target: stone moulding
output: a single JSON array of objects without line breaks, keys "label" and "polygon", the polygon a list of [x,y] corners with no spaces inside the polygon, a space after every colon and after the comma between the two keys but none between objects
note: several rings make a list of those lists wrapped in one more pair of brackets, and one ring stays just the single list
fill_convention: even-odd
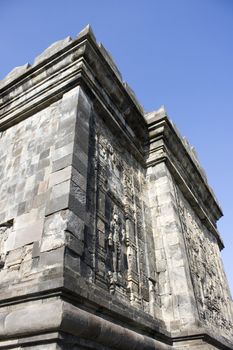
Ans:
[{"label": "stone moulding", "polygon": [[[34,346],[42,341],[51,340],[59,341],[59,334],[66,333],[89,341],[93,341],[99,345],[103,345],[118,350],[137,350],[141,349],[150,350],[169,350],[173,349],[171,339],[164,337],[159,340],[154,339],[153,336],[148,337],[142,333],[141,334],[108,320],[90,313],[65,301],[51,298],[42,303],[38,301],[30,301],[22,305],[12,312],[10,311],[1,312],[0,343],[0,348],[5,349],[14,344],[23,345],[33,342]],[[172,338],[174,343],[190,340],[199,340],[215,346],[222,346],[218,340],[214,340],[208,333],[204,333],[200,330],[193,334],[184,334],[181,336]],[[16,342],[7,339],[18,338]],[[232,349],[225,344],[224,349]],[[30,318],[30,325],[27,323]],[[41,336],[34,336],[39,333]]]},{"label": "stone moulding", "polygon": [[[212,190],[208,184],[205,176],[197,163],[190,154],[182,139],[167,116],[165,110],[161,110],[157,112],[148,113],[146,116],[148,123],[149,136],[147,166],[149,167],[161,162],[166,162],[171,172],[182,188],[183,192],[190,202],[203,223],[205,223],[216,238],[217,238],[220,249],[224,249],[224,245],[216,226],[216,222],[223,214]],[[182,149],[182,151],[177,152],[178,149]]]},{"label": "stone moulding", "polygon": [[[121,326],[112,322],[90,313],[71,304],[61,300],[51,300],[47,299],[45,303],[35,302],[26,303],[20,308],[11,312],[1,312],[0,343],[0,348],[5,347],[13,343],[12,341],[8,344],[6,339],[17,337],[20,339],[19,344],[27,343],[27,339],[24,339],[25,335],[28,338],[36,334],[60,332],[64,332],[87,340],[94,341],[98,344],[107,346],[118,350],[129,349],[168,350],[172,348],[169,343],[165,344],[157,340]],[[30,318],[30,324],[27,323]],[[36,344],[36,338],[33,343]],[[40,338],[37,342],[40,343]]]},{"label": "stone moulding", "polygon": [[97,99],[104,100],[104,104],[108,106],[110,111],[117,107],[119,120],[127,129],[127,123],[131,126],[137,137],[145,138],[146,128],[146,124],[142,114],[142,108],[132,95],[131,91],[116,76],[113,68],[105,58],[107,54],[103,54],[103,48],[98,46],[93,35],[91,29],[86,29],[88,30],[79,35],[76,40],[69,42],[66,46],[50,56],[47,54],[45,59],[27,69],[24,73],[13,78],[8,82],[3,80],[0,86],[0,130],[3,130],[9,126],[29,116],[37,110],[60,98],[62,94],[81,82],[89,87]]},{"label": "stone moulding", "polygon": [[[139,333],[129,328],[123,327],[119,324],[103,318],[82,309],[66,301],[50,298],[41,303],[40,301],[29,301],[19,307],[12,312],[9,310],[1,312],[0,319],[1,323],[0,330],[0,349],[10,348],[13,346],[26,346],[32,344],[35,346],[45,342],[55,341],[59,343],[62,338],[62,333],[78,337],[82,340],[91,342],[95,342],[96,346],[106,346],[111,349],[122,350],[142,350],[171,350],[175,348],[171,345],[185,342],[192,341],[208,344],[222,348],[222,343],[203,330],[198,330],[193,334],[183,334],[172,339],[167,336],[155,339],[151,333],[150,337],[140,332]],[[227,340],[223,348],[230,350],[232,345],[227,345]],[[30,318],[30,324],[27,323]]]}]

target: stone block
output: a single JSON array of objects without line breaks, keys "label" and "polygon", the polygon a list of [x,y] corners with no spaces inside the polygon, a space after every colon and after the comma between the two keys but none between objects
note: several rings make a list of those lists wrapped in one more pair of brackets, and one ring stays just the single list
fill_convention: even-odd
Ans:
[{"label": "stone block", "polygon": [[69,198],[69,209],[77,216],[83,221],[85,222],[86,218],[86,206],[78,200],[76,196],[72,195],[70,195]]},{"label": "stone block", "polygon": [[6,262],[7,266],[16,265],[16,264],[20,264],[23,258],[23,247],[10,251],[8,255],[7,254]]},{"label": "stone block", "polygon": [[26,334],[32,334],[36,332],[40,329],[44,329],[46,331],[50,329],[61,322],[62,309],[62,305],[60,301],[52,301],[54,302],[40,303],[36,303],[27,305],[23,308],[14,309],[5,315],[4,330],[1,329],[1,335],[3,334],[8,336]]},{"label": "stone block", "polygon": [[71,211],[70,210],[67,220],[67,226],[66,230],[70,232],[80,240],[83,240],[84,238],[84,232],[85,222]]},{"label": "stone block", "polygon": [[38,208],[42,206],[45,207],[49,197],[50,193],[48,192],[45,192],[41,193],[35,196],[33,200],[32,207],[33,208]]},{"label": "stone block", "polygon": [[77,185],[84,191],[86,191],[87,182],[87,178],[85,177],[80,173],[73,167],[72,168],[72,173],[71,178],[73,182]]},{"label": "stone block", "polygon": [[71,166],[69,166],[57,171],[52,173],[49,178],[49,187],[52,187],[58,184],[66,181],[70,179],[71,177]]},{"label": "stone block", "polygon": [[40,194],[46,192],[48,189],[48,180],[44,180],[46,181],[40,181],[38,185],[38,194]]},{"label": "stone block", "polygon": [[14,231],[10,233],[4,245],[4,248],[3,252],[6,253],[11,250],[13,250],[15,246],[15,242],[16,232]]},{"label": "stone block", "polygon": [[47,158],[42,158],[44,159],[40,159],[38,163],[38,169],[39,171],[43,170],[43,169],[51,166],[51,160]]},{"label": "stone block", "polygon": [[158,273],[163,272],[165,272],[166,271],[168,267],[167,266],[167,261],[165,260],[159,260],[161,261],[157,261],[156,264],[156,270]]},{"label": "stone block", "polygon": [[59,235],[60,236],[51,235],[43,237],[40,248],[40,252],[42,252],[54,250],[64,246],[65,244],[65,234],[61,232]]},{"label": "stone block", "polygon": [[59,211],[55,213],[53,213],[45,218],[44,229],[44,235],[56,235],[65,230],[67,226],[68,214],[68,210],[62,210],[64,211]]},{"label": "stone block", "polygon": [[40,253],[39,266],[39,268],[51,268],[51,266],[57,265],[61,265],[63,264],[65,248],[63,247],[59,247],[59,248],[49,251],[45,251]]},{"label": "stone block", "polygon": [[[64,138],[64,136],[71,135],[72,135],[72,139],[73,141],[75,129],[76,117],[75,113],[69,113],[72,112],[72,107],[69,102],[69,99],[66,100],[63,100],[63,102],[60,108],[62,116],[59,121],[58,130],[60,140],[61,142]],[[75,105],[74,108],[75,110]],[[54,147],[57,148],[59,147]],[[62,135],[62,139],[61,137]]]},{"label": "stone block", "polygon": [[39,257],[40,251],[40,243],[39,241],[35,241],[33,244],[32,254],[32,258],[34,258]]},{"label": "stone block", "polygon": [[64,263],[65,267],[72,270],[77,273],[80,273],[80,257],[79,255],[74,253],[72,250],[68,249],[66,249],[65,257],[65,261]]},{"label": "stone block", "polygon": [[52,172],[56,172],[62,169],[71,165],[72,164],[73,154],[71,153],[67,155],[58,159],[53,161],[52,166]]},{"label": "stone block", "polygon": [[49,157],[50,153],[50,149],[51,148],[47,149],[41,152],[39,159],[41,160],[42,159]]},{"label": "stone block", "polygon": [[63,158],[68,156],[73,153],[73,151],[74,143],[72,142],[62,147],[58,148],[54,150],[53,151],[51,155],[51,159],[53,163],[56,161],[61,160]]},{"label": "stone block", "polygon": [[68,180],[53,186],[51,191],[49,200],[46,207],[46,215],[48,215],[54,212],[64,209],[68,208],[69,195],[70,189],[70,180]]},{"label": "stone block", "polygon": [[70,192],[71,196],[72,196],[76,198],[78,202],[80,202],[82,206],[85,206],[86,202],[86,191],[82,190],[82,188],[74,182],[72,181],[71,180]]},{"label": "stone block", "polygon": [[87,157],[85,161],[85,158],[82,153],[83,152],[77,152],[73,154],[73,158],[72,163],[74,167],[80,174],[86,178],[87,176],[88,168],[87,161]]},{"label": "stone block", "polygon": [[67,208],[68,208],[69,204],[69,199],[70,197],[68,193],[58,197],[52,198],[47,204],[45,214],[47,215],[51,215],[51,214]]},{"label": "stone block", "polygon": [[15,230],[15,236],[14,249],[18,248],[30,243],[40,240],[42,235],[43,229],[44,219],[40,219],[21,228]]},{"label": "stone block", "polygon": [[180,267],[175,267],[177,268],[173,271],[174,275],[174,289],[176,292],[178,294],[186,292],[188,293],[187,279],[185,269],[183,266],[178,266]]},{"label": "stone block", "polygon": [[[82,126],[79,120],[78,122],[78,126],[75,137],[76,140],[75,145],[75,149],[78,151],[82,150],[84,153],[88,154],[89,142],[89,129],[88,131],[87,127],[89,127],[88,123],[86,128]],[[81,113],[82,112],[79,112],[79,117]],[[85,120],[86,123],[89,121]]]},{"label": "stone block", "polygon": [[24,227],[27,227],[27,225],[36,221],[37,221],[39,214],[39,213],[38,209],[33,209],[28,213],[26,213],[22,215],[15,218],[14,223],[14,230],[16,230],[20,229]]},{"label": "stone block", "polygon": [[[50,196],[50,200],[55,199],[70,192],[70,181],[69,179],[65,181],[64,181],[53,186]],[[64,176],[68,177],[67,176],[66,170],[62,175],[61,173],[61,177]]]},{"label": "stone block", "polygon": [[70,130],[72,131],[67,130],[67,128],[66,128],[59,132],[59,136],[57,141],[55,143],[55,149],[65,146],[65,145],[69,144],[74,141],[74,124],[70,123]]},{"label": "stone block", "polygon": [[84,241],[79,239],[75,236],[69,232],[66,232],[65,237],[66,246],[72,251],[76,254],[80,256],[82,256],[82,255],[84,251]]},{"label": "stone block", "polygon": [[26,201],[19,203],[17,212],[17,216],[19,216],[25,213],[26,207]]}]

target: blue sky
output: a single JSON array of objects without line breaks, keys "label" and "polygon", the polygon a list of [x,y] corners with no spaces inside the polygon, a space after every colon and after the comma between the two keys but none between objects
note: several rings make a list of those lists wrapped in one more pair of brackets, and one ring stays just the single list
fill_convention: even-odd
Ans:
[{"label": "blue sky", "polygon": [[206,171],[210,185],[213,187],[225,215],[219,222],[218,226],[226,246],[222,253],[225,269],[233,293],[233,237],[232,233],[233,171],[233,120],[232,116],[233,106],[233,0],[227,0],[85,0],[42,0],[38,1],[26,0],[0,0],[0,34],[1,38],[0,79],[16,66],[30,62],[47,47],[54,42],[70,35],[74,37],[89,22],[94,30],[96,36],[112,54],[124,78],[133,89],[146,111],[154,110],[164,103],[170,117],[182,133],[196,149],[201,163]]}]

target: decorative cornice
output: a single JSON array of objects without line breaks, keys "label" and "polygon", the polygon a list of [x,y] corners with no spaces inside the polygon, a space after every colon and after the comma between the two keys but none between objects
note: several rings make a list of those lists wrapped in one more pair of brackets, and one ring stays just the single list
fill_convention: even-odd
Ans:
[{"label": "decorative cornice", "polygon": [[114,62],[102,44],[98,44],[89,25],[80,32],[76,39],[72,40],[69,37],[52,45],[36,58],[32,66],[27,64],[12,71],[4,80],[0,82],[0,131],[3,130],[35,113],[54,101],[58,99],[68,90],[77,85],[82,84],[90,87],[91,92],[104,102],[104,104],[114,111],[121,123],[130,129],[131,135],[135,140],[145,140],[147,136],[147,128],[143,114],[143,110],[132,91],[127,84],[123,82]]},{"label": "decorative cornice", "polygon": [[158,111],[150,113],[145,116],[148,124],[149,138],[148,148],[147,167],[152,166],[157,163],[164,161],[167,163],[169,169],[179,185],[183,193],[200,219],[214,235],[217,239],[221,250],[224,246],[216,226],[216,221],[223,215],[220,207],[210,186],[208,185],[206,177],[195,155],[184,140],[179,134],[177,130],[168,117],[164,109],[163,108]]}]

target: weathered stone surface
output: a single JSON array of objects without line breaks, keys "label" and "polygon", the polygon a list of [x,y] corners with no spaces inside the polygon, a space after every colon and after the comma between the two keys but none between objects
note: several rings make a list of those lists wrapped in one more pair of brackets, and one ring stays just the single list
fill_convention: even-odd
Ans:
[{"label": "weathered stone surface", "polygon": [[102,43],[99,43],[98,45],[100,49],[100,50],[104,56],[106,60],[109,64],[120,81],[122,81],[122,77],[120,72],[117,67],[111,55],[105,48]]},{"label": "weathered stone surface", "polygon": [[34,65],[36,65],[47,59],[63,49],[72,41],[72,38],[69,36],[64,39],[56,42],[54,43],[45,50],[45,51],[35,58]]},{"label": "weathered stone surface", "polygon": [[0,349],[94,349],[98,350],[125,349],[233,349],[232,302],[220,256],[223,243],[216,227],[216,221],[221,217],[222,212],[192,147],[182,138],[162,107],[157,111],[145,114],[130,87],[122,81],[121,76],[111,57],[102,45],[98,45],[91,29],[88,25],[74,40],[68,38],[51,46],[36,59],[32,67],[26,66],[12,73],[0,84],[0,331]]},{"label": "weathered stone surface", "polygon": [[16,67],[9,73],[8,74],[1,82],[0,80],[0,88],[9,83],[15,79],[19,76],[26,72],[30,65],[31,64],[27,63],[24,65]]}]

